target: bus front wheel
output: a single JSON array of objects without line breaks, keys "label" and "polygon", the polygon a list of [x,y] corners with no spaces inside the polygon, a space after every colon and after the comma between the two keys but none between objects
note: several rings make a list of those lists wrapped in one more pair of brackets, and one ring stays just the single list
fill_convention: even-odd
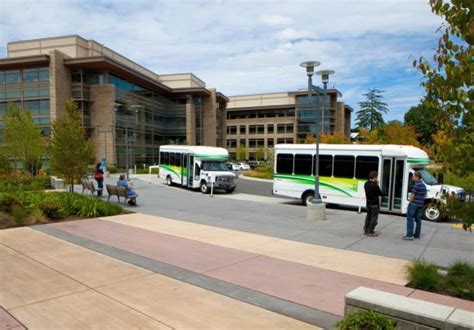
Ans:
[{"label": "bus front wheel", "polygon": [[311,201],[314,197],[314,193],[312,192],[306,192],[302,197],[302,202],[303,206],[307,206]]},{"label": "bus front wheel", "polygon": [[172,186],[173,184],[171,176],[167,176],[166,179],[167,184],[168,186]]},{"label": "bus front wheel", "polygon": [[202,183],[201,181],[200,190],[203,194],[207,194],[209,191],[209,189],[206,182],[203,181]]},{"label": "bus front wheel", "polygon": [[425,205],[422,210],[422,217],[426,220],[436,222],[440,221],[442,217],[441,216],[441,212],[439,208],[439,204],[431,202],[426,204]]}]

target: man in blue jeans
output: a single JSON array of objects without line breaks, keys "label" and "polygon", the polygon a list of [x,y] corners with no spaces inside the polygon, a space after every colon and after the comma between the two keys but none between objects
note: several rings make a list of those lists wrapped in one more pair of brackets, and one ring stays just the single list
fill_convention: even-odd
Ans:
[{"label": "man in blue jeans", "polygon": [[[421,212],[423,208],[425,199],[427,192],[426,187],[424,183],[420,172],[415,172],[412,177],[412,179],[415,183],[413,187],[407,212],[407,235],[402,237],[403,240],[412,240],[416,238],[419,239],[421,234]],[[414,232],[413,230],[414,226],[414,222],[416,222],[416,227]]]}]

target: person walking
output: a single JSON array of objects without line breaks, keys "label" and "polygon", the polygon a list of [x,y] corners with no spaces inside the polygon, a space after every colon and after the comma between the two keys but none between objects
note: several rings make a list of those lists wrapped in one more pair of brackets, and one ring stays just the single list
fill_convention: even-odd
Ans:
[{"label": "person walking", "polygon": [[[401,238],[404,240],[408,240],[419,239],[421,235],[421,214],[427,192],[426,186],[424,183],[420,172],[416,172],[412,174],[412,179],[415,183],[413,187],[407,212],[407,230],[406,235]],[[413,231],[415,222],[417,227]]]},{"label": "person walking", "polygon": [[104,173],[102,168],[102,164],[100,162],[96,164],[94,179],[96,180],[98,187],[97,192],[99,197],[101,197],[103,193],[103,189]]},{"label": "person walking", "polygon": [[375,232],[375,228],[378,222],[378,216],[380,209],[380,204],[379,197],[384,196],[377,182],[378,173],[375,171],[371,171],[369,174],[369,180],[365,183],[364,187],[366,198],[366,204],[367,212],[365,220],[364,229],[364,234],[370,237],[375,237],[379,235]]}]

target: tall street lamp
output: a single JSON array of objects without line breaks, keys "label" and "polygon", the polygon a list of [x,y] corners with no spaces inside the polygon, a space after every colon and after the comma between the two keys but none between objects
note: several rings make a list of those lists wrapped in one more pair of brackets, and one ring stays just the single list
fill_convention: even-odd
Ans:
[{"label": "tall street lamp", "polygon": [[[313,199],[311,200],[311,204],[317,204],[324,205],[322,202],[319,191],[319,132],[316,128],[316,154],[315,167],[316,165],[315,172],[315,186],[314,191],[315,191]],[[312,91],[313,87],[312,82],[312,77],[314,74],[314,68],[322,63],[315,61],[307,61],[301,63],[300,66],[306,68],[306,72],[308,77],[308,104],[311,105],[312,101]],[[315,129],[318,125],[317,118],[318,118],[316,115],[316,123]]]},{"label": "tall street lamp", "polygon": [[[107,134],[113,134],[113,131],[111,130],[102,130],[100,129],[101,125],[97,124],[96,126],[97,132],[97,136],[99,136],[99,138],[102,134],[104,137],[104,155],[102,159],[102,161],[104,172],[106,171],[107,163]],[[114,125],[111,125],[111,129],[113,126]]]},{"label": "tall street lamp", "polygon": [[[129,166],[130,168],[129,161],[130,157],[129,152],[129,138],[128,134],[129,128],[129,124],[128,120],[125,120],[125,153],[126,171],[126,175],[127,181],[129,178]],[[137,116],[139,109],[143,108],[143,106],[139,105],[131,105],[125,109],[127,112],[122,112],[130,115],[130,111],[126,110],[131,110],[135,123],[137,122]],[[116,103],[115,105],[114,103],[114,112],[119,113],[118,108],[124,106],[124,104],[120,104]]]},{"label": "tall street lamp", "polygon": [[325,118],[325,114],[327,107],[327,85],[329,81],[329,76],[335,73],[335,71],[333,70],[322,70],[315,73],[319,75],[320,75],[322,79],[322,82],[324,86],[324,99],[322,103],[323,110],[322,113],[322,132],[324,133]]}]

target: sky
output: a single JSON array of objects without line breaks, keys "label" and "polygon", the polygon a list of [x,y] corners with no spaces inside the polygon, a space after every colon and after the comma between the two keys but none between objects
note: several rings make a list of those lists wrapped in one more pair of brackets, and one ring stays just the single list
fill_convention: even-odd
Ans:
[{"label": "sky", "polygon": [[[337,71],[330,79],[328,88],[337,88],[343,95],[344,102],[354,108],[353,121],[364,93],[373,88],[384,90],[384,99],[390,109],[384,120],[403,120],[404,113],[412,106],[417,105],[424,92],[420,85],[423,77],[412,66],[413,59],[421,55],[431,57],[439,35],[436,31],[442,23],[442,19],[432,13],[427,0],[279,0],[209,0],[205,1],[151,0],[84,1],[52,0],[0,0],[0,58],[6,57],[6,42],[56,36],[76,34],[88,39],[93,39],[159,74],[191,72],[206,82],[207,87],[215,87],[227,96],[247,94],[293,91],[307,86],[307,76],[298,63],[314,59],[322,63],[317,69],[331,69]],[[314,82],[320,85],[319,76]]]}]

